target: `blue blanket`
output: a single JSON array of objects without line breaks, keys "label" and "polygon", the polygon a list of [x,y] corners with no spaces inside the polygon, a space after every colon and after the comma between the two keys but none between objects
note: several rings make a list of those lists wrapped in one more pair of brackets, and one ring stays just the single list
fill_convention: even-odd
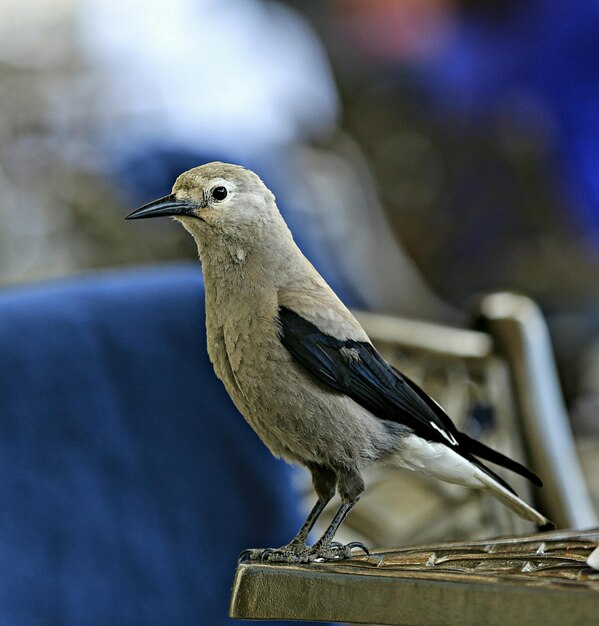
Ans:
[{"label": "blue blanket", "polygon": [[291,482],[291,468],[273,458],[235,409],[213,372],[206,355],[203,296],[200,267],[190,264],[90,276],[5,291],[0,296],[0,624],[9,626],[50,625],[208,625],[232,624],[226,616],[230,587],[238,553],[244,548],[284,544],[295,533],[301,521]]}]

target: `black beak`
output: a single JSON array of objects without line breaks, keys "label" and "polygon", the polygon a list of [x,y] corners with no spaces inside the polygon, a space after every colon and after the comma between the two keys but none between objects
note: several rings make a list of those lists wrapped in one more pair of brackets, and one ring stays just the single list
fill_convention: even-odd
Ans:
[{"label": "black beak", "polygon": [[141,219],[164,216],[193,215],[191,205],[183,201],[179,200],[173,194],[151,202],[137,209],[128,215],[125,219]]}]

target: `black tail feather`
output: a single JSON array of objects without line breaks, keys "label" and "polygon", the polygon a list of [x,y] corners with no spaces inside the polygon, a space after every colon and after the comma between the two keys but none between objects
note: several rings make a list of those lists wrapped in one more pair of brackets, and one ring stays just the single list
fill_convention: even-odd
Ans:
[{"label": "black tail feather", "polygon": [[525,477],[538,487],[542,487],[543,483],[540,477],[523,465],[513,460],[499,452],[474,439],[463,433],[459,433],[458,440],[459,444],[465,448],[469,453],[512,471]]},{"label": "black tail feather", "polygon": [[469,453],[466,453],[464,456],[494,479],[501,485],[513,494],[513,495],[518,496],[515,490],[501,477],[487,466],[481,461],[473,456]]}]

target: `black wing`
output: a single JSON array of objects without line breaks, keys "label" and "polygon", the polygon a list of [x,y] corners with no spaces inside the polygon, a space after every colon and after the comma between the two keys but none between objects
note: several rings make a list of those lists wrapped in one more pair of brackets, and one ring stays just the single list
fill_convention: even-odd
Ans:
[{"label": "black wing", "polygon": [[345,394],[380,418],[408,426],[417,435],[427,440],[442,443],[455,450],[487,471],[508,488],[508,484],[472,456],[474,455],[503,466],[528,478],[538,486],[542,484],[539,478],[524,466],[460,432],[440,406],[412,381],[387,363],[370,343],[336,339],[322,332],[316,326],[288,308],[280,307],[279,314],[282,343],[296,360],[321,381],[334,390]]}]

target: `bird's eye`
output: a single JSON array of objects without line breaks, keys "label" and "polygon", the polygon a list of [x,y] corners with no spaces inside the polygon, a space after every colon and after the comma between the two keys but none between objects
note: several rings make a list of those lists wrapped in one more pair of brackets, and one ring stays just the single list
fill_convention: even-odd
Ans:
[{"label": "bird's eye", "polygon": [[223,186],[218,186],[214,188],[213,188],[211,193],[214,200],[220,201],[225,199],[227,197],[228,193],[227,189]]}]

